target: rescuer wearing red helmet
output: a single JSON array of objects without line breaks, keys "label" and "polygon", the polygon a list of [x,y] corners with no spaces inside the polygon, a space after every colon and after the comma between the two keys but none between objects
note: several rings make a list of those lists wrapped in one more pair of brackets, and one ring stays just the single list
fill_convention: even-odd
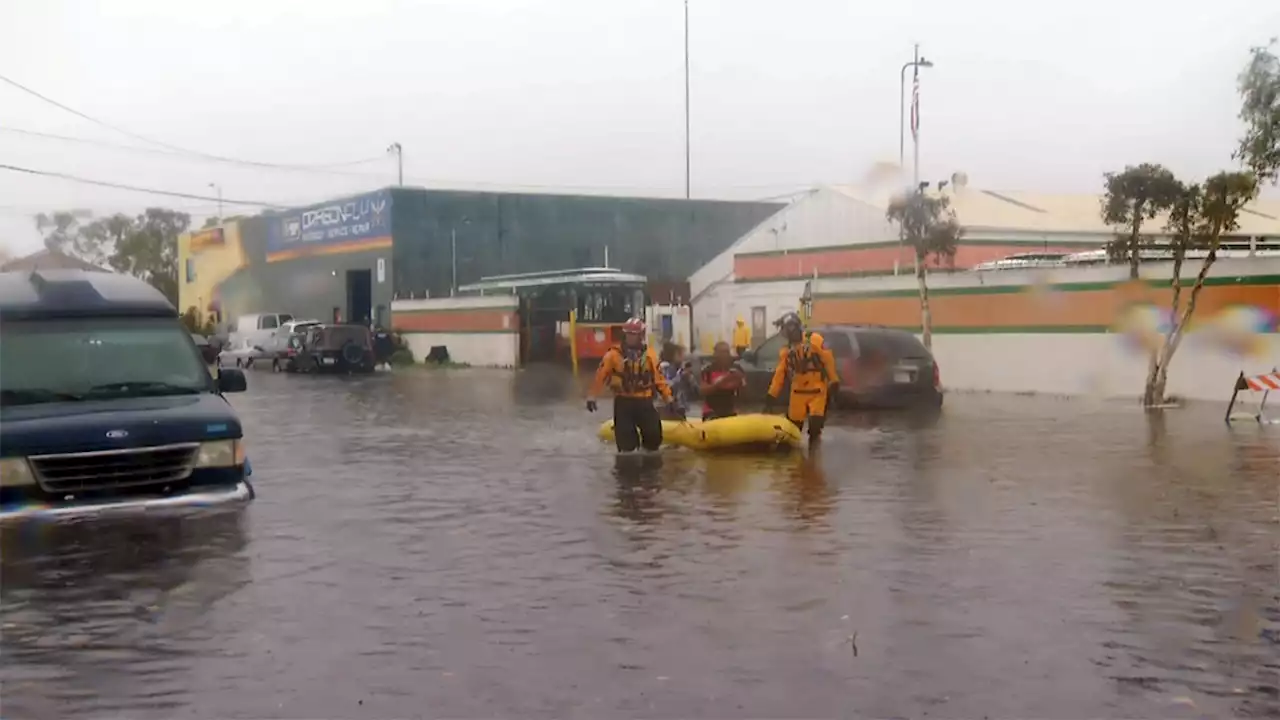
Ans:
[{"label": "rescuer wearing red helmet", "polygon": [[663,439],[661,419],[653,401],[657,392],[678,416],[684,412],[675,401],[672,392],[660,370],[657,354],[645,344],[646,325],[642,319],[632,317],[622,326],[624,340],[622,346],[611,347],[602,359],[589,392],[586,406],[589,413],[597,410],[596,396],[608,385],[614,391],[614,433],[618,450],[625,452],[633,451],[640,447],[652,451],[659,449]]},{"label": "rescuer wearing red helmet", "polygon": [[816,332],[806,332],[798,314],[789,311],[776,321],[788,343],[781,349],[778,363],[768,390],[764,411],[768,415],[786,380],[790,379],[790,395],[786,416],[800,429],[809,420],[809,434],[811,443],[819,439],[823,430],[831,395],[838,391],[840,382],[833,353],[825,345],[822,335]]}]

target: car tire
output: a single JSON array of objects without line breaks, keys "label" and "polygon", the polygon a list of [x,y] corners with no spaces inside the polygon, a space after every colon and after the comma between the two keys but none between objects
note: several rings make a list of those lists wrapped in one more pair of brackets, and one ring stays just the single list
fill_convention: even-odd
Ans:
[{"label": "car tire", "polygon": [[342,360],[349,366],[360,366],[364,360],[364,350],[359,345],[352,341],[348,341],[341,346],[340,355]]}]

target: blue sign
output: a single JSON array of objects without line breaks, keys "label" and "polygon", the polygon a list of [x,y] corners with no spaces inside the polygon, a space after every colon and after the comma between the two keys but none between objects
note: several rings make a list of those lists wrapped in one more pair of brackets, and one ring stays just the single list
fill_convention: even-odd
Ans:
[{"label": "blue sign", "polygon": [[266,262],[271,262],[318,254],[335,254],[391,247],[391,195],[389,190],[381,190],[368,194],[280,213],[271,219],[268,230],[266,253]]}]

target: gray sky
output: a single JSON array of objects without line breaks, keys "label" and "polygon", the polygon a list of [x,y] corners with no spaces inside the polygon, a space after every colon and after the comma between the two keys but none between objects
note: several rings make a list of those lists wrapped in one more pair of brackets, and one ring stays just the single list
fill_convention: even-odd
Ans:
[{"label": "gray sky", "polygon": [[[163,0],[0,0],[0,73],[95,118],[182,148],[258,162],[313,165],[379,158],[336,174],[274,170],[35,138],[0,129],[0,163],[209,196],[217,182],[227,198],[298,204],[395,183],[395,166],[384,150],[395,140],[405,148],[406,184],[464,188],[678,196],[683,194],[683,0],[223,0],[208,4]],[[922,72],[921,169],[926,179],[965,170],[973,186],[993,189],[1097,193],[1102,172],[1140,161],[1164,162],[1182,175],[1201,176],[1226,167],[1240,130],[1235,80],[1250,47],[1280,33],[1280,1],[1218,0],[1212,3],[1124,0],[1045,4],[995,0],[864,2],[845,0],[690,0],[694,196],[761,199],[815,184],[858,181],[878,161],[897,161],[899,69],[917,41],[936,66]],[[176,207],[201,217],[215,213],[212,201],[162,198],[0,171],[0,241],[16,254],[39,248],[30,215],[69,207],[134,212],[149,204]],[[0,126],[144,147],[140,142],[85,121],[0,82]]]}]

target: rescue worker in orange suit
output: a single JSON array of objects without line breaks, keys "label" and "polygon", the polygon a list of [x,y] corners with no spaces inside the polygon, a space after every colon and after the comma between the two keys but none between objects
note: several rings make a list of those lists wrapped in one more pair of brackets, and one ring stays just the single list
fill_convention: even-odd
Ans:
[{"label": "rescue worker in orange suit", "polygon": [[588,412],[597,411],[596,397],[607,384],[614,393],[614,431],[617,449],[623,452],[634,451],[640,447],[653,452],[660,448],[663,438],[661,419],[654,403],[655,393],[661,396],[675,416],[683,417],[683,410],[676,401],[661,371],[657,354],[645,344],[646,325],[640,318],[632,318],[623,324],[624,341],[622,346],[611,347],[602,359],[586,402]]},{"label": "rescue worker in orange suit", "polygon": [[833,353],[825,347],[823,336],[816,332],[805,332],[802,322],[796,313],[786,313],[777,323],[789,343],[780,351],[779,361],[768,390],[764,413],[769,414],[786,380],[790,378],[790,394],[786,417],[802,430],[807,419],[811,443],[821,438],[831,396],[838,391],[840,382]]}]

